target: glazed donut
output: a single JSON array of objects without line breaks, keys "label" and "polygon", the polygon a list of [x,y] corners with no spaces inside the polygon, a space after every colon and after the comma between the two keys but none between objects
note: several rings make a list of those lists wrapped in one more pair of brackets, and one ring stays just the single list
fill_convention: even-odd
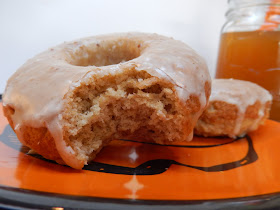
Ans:
[{"label": "glazed donut", "polygon": [[190,48],[182,42],[156,34],[136,33],[120,33],[91,37],[65,43],[50,49],[27,61],[8,81],[3,98],[3,107],[5,115],[21,142],[44,157],[75,168],[80,169],[94,158],[101,148],[115,138],[134,138],[152,140],[162,144],[175,141],[191,140],[194,127],[198,118],[207,105],[211,89],[211,79],[205,61]]},{"label": "glazed donut", "polygon": [[272,101],[272,97],[268,91],[256,84],[251,82],[232,79],[214,79],[212,82],[212,93],[211,93],[208,106],[199,119],[195,127],[194,134],[204,136],[228,136],[232,138],[241,137],[247,133],[256,129],[269,117],[269,113]]}]

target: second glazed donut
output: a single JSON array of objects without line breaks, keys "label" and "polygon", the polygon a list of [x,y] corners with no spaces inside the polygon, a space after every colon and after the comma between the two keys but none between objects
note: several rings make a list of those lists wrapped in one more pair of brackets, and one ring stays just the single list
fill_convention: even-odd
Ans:
[{"label": "second glazed donut", "polygon": [[268,118],[272,99],[272,97],[269,92],[260,86],[252,82],[233,79],[214,79],[212,82],[212,92],[209,101],[209,105],[198,121],[194,131],[196,135],[209,136],[228,136],[233,138],[240,137],[251,131],[256,130]]}]

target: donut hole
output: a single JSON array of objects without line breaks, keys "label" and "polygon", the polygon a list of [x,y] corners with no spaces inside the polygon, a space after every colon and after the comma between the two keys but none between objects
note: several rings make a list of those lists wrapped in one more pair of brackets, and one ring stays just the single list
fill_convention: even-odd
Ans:
[{"label": "donut hole", "polygon": [[128,40],[119,40],[115,41],[104,41],[97,43],[91,44],[87,46],[82,45],[76,50],[69,54],[70,58],[66,60],[71,64],[77,66],[95,66],[99,67],[117,64],[131,60],[140,56],[141,46],[139,42]]}]

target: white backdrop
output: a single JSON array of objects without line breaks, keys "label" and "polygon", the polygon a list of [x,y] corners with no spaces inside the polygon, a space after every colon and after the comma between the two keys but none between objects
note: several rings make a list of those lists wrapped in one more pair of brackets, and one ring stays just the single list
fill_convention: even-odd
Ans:
[{"label": "white backdrop", "polygon": [[118,0],[0,0],[0,94],[4,91],[6,81],[25,61],[38,53],[63,42],[87,36],[116,32],[139,31],[157,33],[164,35],[171,36],[188,44],[206,59],[210,71],[212,76],[214,75],[218,50],[220,30],[225,20],[224,14],[227,8],[227,0]]}]

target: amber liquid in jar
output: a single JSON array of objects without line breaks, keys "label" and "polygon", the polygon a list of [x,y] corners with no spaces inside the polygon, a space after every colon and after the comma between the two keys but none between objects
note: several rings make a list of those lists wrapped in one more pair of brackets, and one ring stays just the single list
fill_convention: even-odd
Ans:
[{"label": "amber liquid in jar", "polygon": [[217,65],[216,78],[232,78],[250,81],[258,84],[268,90],[273,95],[273,102],[270,114],[270,118],[274,120],[280,121],[280,31],[250,31],[248,32],[228,32],[221,35],[219,55]]}]

